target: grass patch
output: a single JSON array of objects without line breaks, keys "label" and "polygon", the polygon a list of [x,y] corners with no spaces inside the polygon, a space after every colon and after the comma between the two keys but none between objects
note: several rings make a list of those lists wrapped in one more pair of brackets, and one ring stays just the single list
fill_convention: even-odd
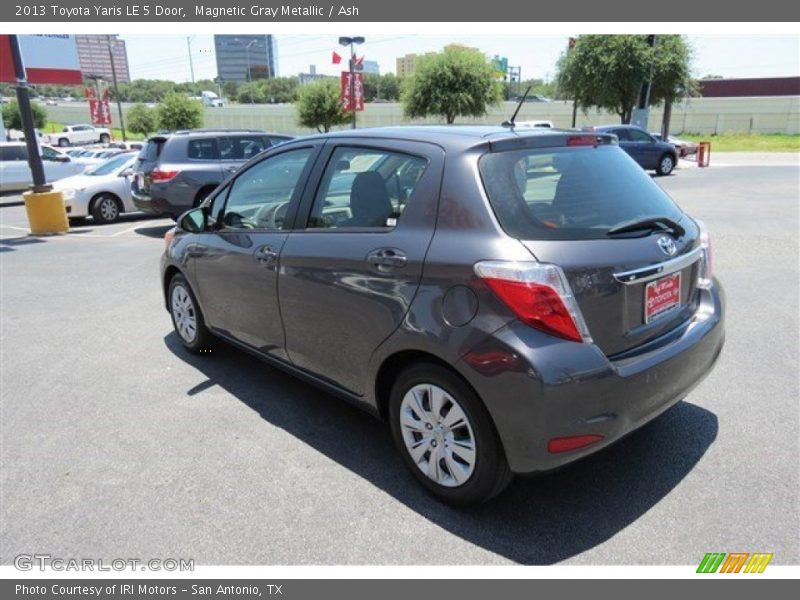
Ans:
[{"label": "grass patch", "polygon": [[[50,134],[62,131],[64,124],[62,123],[48,121],[44,129],[41,130],[43,134]],[[117,128],[111,128],[113,141],[121,141],[123,140],[121,129]],[[134,134],[126,130],[126,137],[128,141],[135,141],[145,139],[141,134]]]},{"label": "grass patch", "polygon": [[712,152],[800,152],[800,135],[778,134],[730,134],[708,135],[686,133],[676,134],[677,138],[695,141],[711,141]]}]

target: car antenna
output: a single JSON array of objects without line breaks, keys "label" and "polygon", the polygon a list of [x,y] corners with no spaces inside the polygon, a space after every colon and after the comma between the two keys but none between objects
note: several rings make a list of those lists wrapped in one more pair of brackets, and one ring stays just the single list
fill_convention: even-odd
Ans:
[{"label": "car antenna", "polygon": [[525,101],[530,91],[532,86],[529,85],[520,99],[516,108],[510,120],[502,122],[502,127],[509,127],[513,128],[515,125],[515,120],[520,110],[522,105]]}]

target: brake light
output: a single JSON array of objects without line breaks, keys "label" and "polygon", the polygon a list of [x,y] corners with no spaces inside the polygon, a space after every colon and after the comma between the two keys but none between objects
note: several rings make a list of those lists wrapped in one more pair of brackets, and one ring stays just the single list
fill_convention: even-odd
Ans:
[{"label": "brake light", "polygon": [[581,135],[579,136],[573,136],[568,138],[566,145],[569,146],[594,146],[598,144],[598,137],[595,135]]},{"label": "brake light", "polygon": [[702,252],[702,256],[698,270],[697,287],[703,289],[709,289],[713,286],[712,255],[712,251],[710,237],[707,229],[702,221],[695,220],[700,229],[700,247]]},{"label": "brake light", "polygon": [[158,182],[158,183],[170,181],[181,172],[178,170],[161,170],[157,169],[152,171],[150,177],[152,182]]},{"label": "brake light", "polygon": [[474,268],[476,274],[487,284],[497,297],[505,303],[519,319],[528,325],[552,335],[573,341],[591,343],[591,338],[566,278],[561,268],[555,265],[531,262],[491,261],[483,261],[476,264]]}]

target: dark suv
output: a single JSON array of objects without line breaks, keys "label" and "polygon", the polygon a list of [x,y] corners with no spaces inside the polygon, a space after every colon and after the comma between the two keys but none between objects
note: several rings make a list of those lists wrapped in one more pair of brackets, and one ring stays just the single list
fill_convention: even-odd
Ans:
[{"label": "dark suv", "polygon": [[134,205],[140,210],[150,214],[167,215],[174,218],[189,209],[196,206],[227,177],[246,162],[267,148],[292,139],[290,136],[268,133],[257,130],[207,130],[179,131],[171,134],[151,136],[139,154],[131,187]]},{"label": "dark suv", "polygon": [[459,505],[483,501],[503,489],[513,474],[547,471],[597,451],[664,412],[688,394],[712,368],[723,346],[723,292],[711,273],[711,247],[704,226],[687,215],[619,147],[613,135],[541,129],[511,130],[495,127],[402,127],[354,131],[298,139],[259,155],[169,232],[161,270],[164,295],[178,336],[188,350],[199,353],[220,337],[387,419],[396,444],[411,472],[425,487],[447,501]]}]

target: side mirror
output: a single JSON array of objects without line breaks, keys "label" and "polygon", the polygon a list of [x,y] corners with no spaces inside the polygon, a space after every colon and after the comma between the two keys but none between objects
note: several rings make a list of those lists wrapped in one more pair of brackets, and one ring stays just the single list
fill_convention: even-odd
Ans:
[{"label": "side mirror", "polygon": [[207,225],[207,214],[205,208],[197,208],[186,212],[178,219],[178,226],[184,231],[192,233],[198,233],[204,231]]},{"label": "side mirror", "polygon": [[350,170],[351,165],[349,160],[345,160],[343,159],[336,162],[335,169],[337,171],[346,171]]}]

